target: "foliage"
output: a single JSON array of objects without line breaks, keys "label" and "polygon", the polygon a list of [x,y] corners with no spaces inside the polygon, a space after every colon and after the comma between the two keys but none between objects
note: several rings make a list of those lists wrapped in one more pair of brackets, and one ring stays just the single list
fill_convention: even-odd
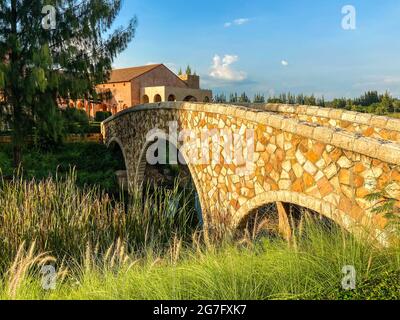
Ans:
[{"label": "foliage", "polygon": [[95,119],[96,122],[101,122],[105,121],[108,118],[112,116],[112,113],[110,112],[96,112]]},{"label": "foliage", "polygon": [[320,98],[317,98],[313,95],[309,96],[301,94],[297,95],[294,95],[289,92],[290,93],[284,94],[280,94],[280,95],[276,97],[276,96],[271,97],[268,99],[268,103],[273,103],[292,104],[307,105],[314,106],[318,106],[325,107],[326,103],[324,97]]},{"label": "foliage", "polygon": [[95,85],[106,82],[114,59],[118,53],[124,50],[133,37],[136,24],[135,19],[131,20],[126,29],[119,28],[113,31],[112,27],[121,8],[121,0],[89,0],[85,1],[73,0],[50,0],[45,3],[54,6],[56,13],[56,29],[42,28],[42,16],[43,0],[0,0],[0,90],[4,93],[0,103],[0,111],[12,129],[14,165],[18,166],[21,160],[21,151],[27,136],[35,126],[38,134],[46,133],[45,139],[53,138],[56,143],[62,133],[60,129],[61,118],[57,109],[60,100],[96,99]]},{"label": "foliage", "polygon": [[263,94],[259,93],[257,93],[254,98],[253,101],[255,103],[265,103],[265,96]]},{"label": "foliage", "polygon": [[213,101],[216,103],[225,103],[227,102],[227,98],[225,94],[226,93],[220,93],[222,94],[218,94],[214,95]]},{"label": "foliage", "polygon": [[400,191],[395,183],[389,181],[382,190],[374,193],[372,193],[366,196],[366,200],[374,204],[372,209],[372,213],[377,214],[383,215],[387,218],[389,223],[387,227],[388,231],[393,233],[397,236],[400,236],[400,208],[398,205],[399,200],[396,196]]},{"label": "foliage", "polygon": [[245,92],[243,92],[238,99],[238,102],[241,103],[250,103],[251,101],[248,96],[247,96]]},{"label": "foliage", "polygon": [[231,93],[229,98],[229,102],[231,103],[235,103],[239,102],[238,94],[235,92],[236,93]]},{"label": "foliage", "polygon": [[69,133],[70,134],[83,134],[89,132],[90,123],[89,122],[89,118],[86,112],[83,110],[69,107],[63,110],[62,109],[62,113],[64,124],[65,132]]},{"label": "foliage", "polygon": [[[50,176],[55,177],[57,173],[63,175],[67,174],[71,168],[76,168],[77,172],[77,185],[82,188],[86,185],[99,187],[101,189],[114,194],[118,189],[117,181],[115,176],[115,172],[124,168],[124,161],[122,155],[113,153],[103,145],[92,143],[74,143],[60,146],[56,149],[48,151],[42,149],[30,148],[25,148],[22,165],[25,179],[35,179],[38,181],[46,179]],[[13,170],[11,164],[12,155],[12,150],[10,146],[2,146],[0,152],[0,169],[6,176],[13,176]]]}]

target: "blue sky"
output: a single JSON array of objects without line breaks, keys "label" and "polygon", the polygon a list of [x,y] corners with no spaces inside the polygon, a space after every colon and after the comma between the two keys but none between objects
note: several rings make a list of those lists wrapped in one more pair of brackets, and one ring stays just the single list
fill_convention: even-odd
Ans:
[{"label": "blue sky", "polygon": [[[135,14],[139,22],[136,36],[126,51],[115,60],[115,67],[126,67],[151,63],[164,63],[175,71],[189,64],[202,78],[202,87],[212,89],[216,92],[246,91],[250,96],[259,91],[267,95],[284,92],[324,95],[328,99],[341,96],[355,97],[367,90],[389,91],[396,96],[400,96],[400,1],[396,0],[278,0],[126,0],[117,24],[124,24]],[[351,4],[356,10],[356,30],[346,30],[342,29],[342,7]]]}]

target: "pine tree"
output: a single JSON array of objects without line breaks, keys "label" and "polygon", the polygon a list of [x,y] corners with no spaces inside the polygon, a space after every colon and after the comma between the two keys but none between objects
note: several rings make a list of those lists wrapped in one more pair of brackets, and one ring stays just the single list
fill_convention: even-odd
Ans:
[{"label": "pine tree", "polygon": [[238,103],[238,95],[235,91],[235,93],[231,93],[230,96],[229,102],[232,103]]},{"label": "pine tree", "polygon": [[225,93],[223,93],[215,95],[213,101],[216,103],[226,103],[227,101],[227,99]]},{"label": "pine tree", "polygon": [[178,74],[178,76],[182,76],[183,75],[182,68],[180,68]]},{"label": "pine tree", "polygon": [[254,98],[254,101],[252,102],[257,103],[265,103],[265,98],[263,94],[257,93]]},{"label": "pine tree", "polygon": [[190,66],[188,65],[186,69],[186,75],[190,76],[191,74],[192,76],[192,70]]},{"label": "pine tree", "polygon": [[48,15],[42,13],[43,9],[43,0],[0,0],[0,89],[1,93],[0,110],[5,116],[12,129],[12,141],[14,153],[14,165],[19,166],[21,162],[21,155],[26,135],[32,133],[32,128],[38,128],[57,140],[59,136],[59,123],[60,114],[57,103],[62,99],[70,99],[74,101],[78,99],[97,100],[95,85],[107,81],[113,60],[127,45],[133,37],[136,25],[136,18],[131,19],[127,28],[111,29],[121,8],[121,0],[46,0],[44,3],[54,7],[47,7]]},{"label": "pine tree", "polygon": [[239,98],[238,101],[241,103],[249,103],[251,102],[246,93],[244,91]]}]

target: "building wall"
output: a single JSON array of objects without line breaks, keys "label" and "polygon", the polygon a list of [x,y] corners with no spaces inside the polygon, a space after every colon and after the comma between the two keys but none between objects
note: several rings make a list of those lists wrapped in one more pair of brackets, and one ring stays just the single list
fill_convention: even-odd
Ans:
[{"label": "building wall", "polygon": [[157,87],[166,86],[182,88],[187,88],[186,84],[181,80],[171,71],[167,68],[162,65],[152,70],[133,80],[131,85],[132,87],[131,107],[142,103],[141,88],[150,87]]},{"label": "building wall", "polygon": [[179,76],[179,78],[185,82],[187,84],[188,88],[195,89],[200,89],[200,77],[196,75],[189,75],[184,74]]},{"label": "building wall", "polygon": [[188,97],[192,96],[197,99],[195,100],[198,102],[211,102],[212,100],[212,91],[208,90],[195,89],[191,89],[187,88],[183,89],[171,87],[167,87],[166,89],[165,87],[166,93],[166,101],[168,101],[168,97],[173,94],[176,98],[176,101],[185,101]]},{"label": "building wall", "polygon": [[[188,97],[194,97],[199,102],[208,102],[212,101],[212,91],[198,89],[200,80],[199,76],[185,76],[179,77],[162,64],[160,66],[136,78],[129,82],[121,83],[110,83],[97,86],[98,92],[110,90],[113,96],[112,100],[104,103],[106,109],[114,114],[131,107],[141,104],[157,102],[163,102],[168,101],[168,96],[173,95],[176,101],[183,101]],[[160,95],[160,101],[155,100],[155,95]],[[145,95],[150,99],[147,101],[143,100]],[[99,104],[101,110],[104,107]]]},{"label": "building wall", "polygon": [[148,103],[153,103],[160,102],[155,100],[155,96],[158,95],[161,97],[161,102],[169,102],[169,96],[174,97],[173,101],[183,101],[188,100],[189,97],[194,97],[197,102],[212,102],[212,91],[208,90],[192,89],[187,88],[171,87],[167,87],[161,86],[163,87],[146,87],[141,89],[141,96],[142,98],[140,103],[142,104],[146,103],[142,97],[147,96],[149,99]]},{"label": "building wall", "polygon": [[107,103],[107,107],[108,111],[115,113],[119,112],[123,110],[132,106],[131,101],[132,101],[131,86],[131,82],[125,82],[121,83],[114,83],[104,84],[97,86],[99,92],[103,91],[110,90],[113,96],[112,100]]}]

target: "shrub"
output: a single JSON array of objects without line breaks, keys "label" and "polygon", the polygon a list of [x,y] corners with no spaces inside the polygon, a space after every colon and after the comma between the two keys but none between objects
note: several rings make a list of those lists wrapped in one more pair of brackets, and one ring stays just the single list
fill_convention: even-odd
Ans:
[{"label": "shrub", "polygon": [[66,108],[66,109],[62,111],[64,123],[64,127],[67,134],[84,134],[89,132],[90,128],[90,120],[88,116],[84,110],[80,110],[75,108]]},{"label": "shrub", "polygon": [[113,115],[112,114],[111,112],[96,112],[95,119],[96,122],[102,122]]},{"label": "shrub", "polygon": [[[77,172],[77,183],[79,187],[90,186],[96,186],[105,191],[111,193],[117,193],[119,189],[115,172],[119,170],[123,170],[125,165],[122,154],[116,153],[115,154],[104,145],[93,143],[73,143],[58,146],[55,150],[45,151],[43,149],[29,148],[24,149],[22,167],[25,179],[35,179],[39,181],[58,174],[66,175],[72,168],[76,168]],[[0,155],[0,169],[4,175],[13,175],[12,160],[12,153],[10,145],[1,146]]]}]

